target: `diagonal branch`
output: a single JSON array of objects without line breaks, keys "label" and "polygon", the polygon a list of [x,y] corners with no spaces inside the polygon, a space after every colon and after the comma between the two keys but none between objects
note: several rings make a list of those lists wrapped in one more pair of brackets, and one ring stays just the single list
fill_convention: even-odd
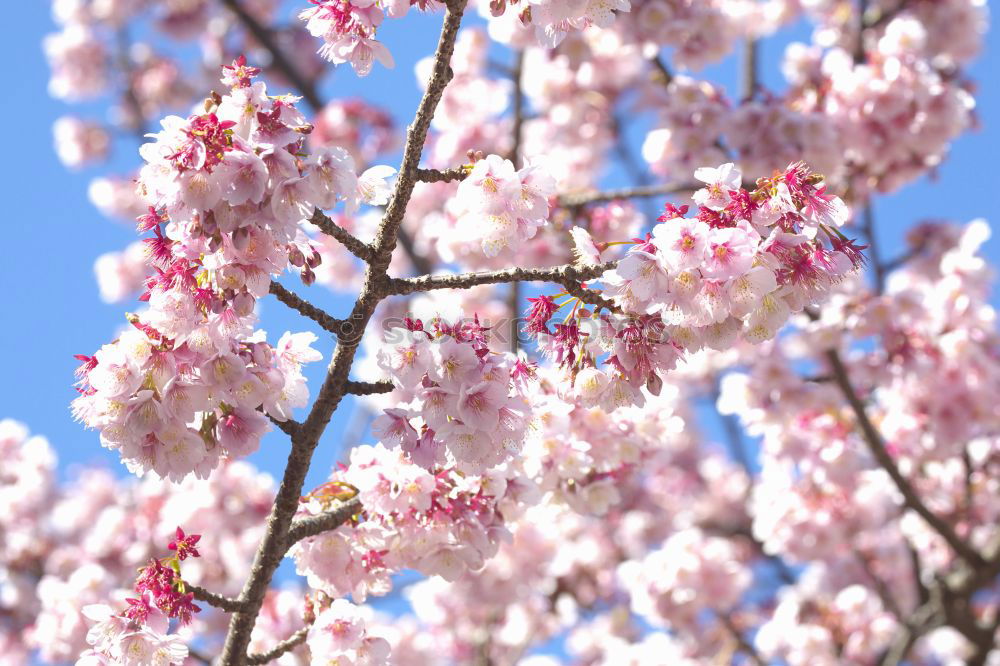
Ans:
[{"label": "diagonal branch", "polygon": [[354,497],[331,510],[311,517],[299,519],[291,523],[285,542],[285,550],[301,540],[335,529],[348,521],[362,510],[362,506],[359,497]]},{"label": "diagonal branch", "polygon": [[851,382],[846,368],[837,351],[831,350],[825,354],[831,366],[835,380],[851,407],[868,448],[878,463],[888,474],[903,497],[905,506],[911,509],[923,518],[948,544],[957,555],[975,567],[986,565],[983,558],[954,532],[951,526],[941,518],[928,509],[910,483],[901,473],[887,450],[881,435],[871,422],[861,401]]},{"label": "diagonal branch", "polygon": [[279,47],[273,33],[265,26],[260,23],[243,5],[240,0],[222,0],[222,2],[237,18],[252,35],[271,55],[272,63],[302,95],[315,111],[322,109],[324,105],[313,82],[306,78]]},{"label": "diagonal branch", "polygon": [[353,254],[360,259],[367,262],[372,258],[372,251],[370,246],[357,238],[345,229],[337,224],[329,217],[317,208],[311,217],[309,221],[320,229],[323,233],[332,237],[341,243]]},{"label": "diagonal branch", "polygon": [[[244,666],[247,662],[247,645],[268,586],[287,549],[292,522],[313,454],[321,436],[346,392],[346,384],[360,341],[359,335],[339,340],[326,376],[308,416],[294,436],[283,476],[267,522],[267,528],[255,555],[250,574],[240,595],[244,608],[232,615],[219,663],[223,666]],[[416,172],[431,120],[445,88],[452,76],[450,62],[467,0],[447,0],[447,9],[434,59],[432,75],[408,132],[404,154],[393,194],[372,245],[373,256],[367,268],[363,285],[349,317],[344,324],[356,325],[358,331],[363,331],[372,317],[379,302],[389,294],[386,271],[396,244],[399,229],[416,181]]]},{"label": "diagonal branch", "polygon": [[310,627],[303,627],[298,630],[288,638],[275,645],[272,649],[265,652],[252,654],[247,657],[246,663],[252,665],[259,665],[266,664],[286,653],[306,641]]},{"label": "diagonal branch", "polygon": [[724,613],[718,613],[717,615],[722,625],[735,642],[739,650],[747,655],[749,661],[757,666],[764,666],[766,662],[763,659],[752,644],[748,641],[730,616]]},{"label": "diagonal branch", "polygon": [[316,322],[324,329],[338,336],[342,334],[344,321],[337,319],[288,290],[278,282],[272,280],[269,291],[281,302]]}]

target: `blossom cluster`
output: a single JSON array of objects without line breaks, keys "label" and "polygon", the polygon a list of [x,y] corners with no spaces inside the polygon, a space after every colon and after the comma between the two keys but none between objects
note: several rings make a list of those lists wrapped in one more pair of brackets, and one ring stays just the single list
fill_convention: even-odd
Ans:
[{"label": "blossom cluster", "polygon": [[362,609],[344,599],[335,599],[328,607],[318,613],[308,632],[306,643],[312,655],[312,665],[317,666],[342,663],[354,666],[378,666],[389,663],[390,653],[390,644],[383,638],[368,634],[366,625],[367,621]]},{"label": "blossom cluster", "polygon": [[489,257],[494,257],[505,248],[516,249],[521,243],[534,237],[539,227],[546,223],[549,212],[548,199],[555,194],[555,181],[538,167],[528,166],[516,171],[512,162],[495,155],[489,155],[475,163],[457,190],[457,203],[467,211],[459,220],[459,230],[466,236],[480,239],[483,251]]},{"label": "blossom cluster", "polygon": [[140,476],[149,471],[177,482],[192,473],[204,479],[222,458],[241,458],[258,450],[261,436],[271,428],[266,417],[287,420],[293,407],[305,405],[308,395],[300,364],[321,358],[309,345],[316,338],[312,333],[285,334],[274,349],[263,340],[263,334],[251,335],[248,326],[225,325],[223,316],[172,339],[136,319],[133,327],[90,357],[81,357],[81,394],[73,403],[74,414],[88,426],[100,429],[101,445],[117,451],[130,471]]},{"label": "blossom cluster", "polygon": [[464,475],[450,467],[433,473],[412,462],[402,451],[378,445],[354,447],[347,468],[334,473],[333,480],[310,494],[300,506],[298,516],[305,518],[322,513],[331,506],[331,501],[357,492],[364,510],[349,524],[300,541],[289,552],[300,575],[306,576],[310,587],[334,596],[350,595],[361,604],[369,594],[384,595],[392,588],[391,576],[407,568],[453,581],[466,571],[479,569],[496,551],[499,541],[506,532],[500,510],[501,504],[517,504],[519,494],[526,492],[525,483],[512,481],[499,469],[480,476]]},{"label": "blossom cluster", "polygon": [[[394,61],[387,47],[375,39],[376,32],[387,14],[394,19],[405,15],[413,2],[409,0],[391,0],[387,2],[377,2],[373,0],[309,0],[314,6],[302,11],[299,17],[306,22],[306,27],[310,34],[323,40],[323,45],[319,50],[319,54],[334,64],[350,63],[359,76],[368,76],[376,59],[387,67],[394,67]],[[420,0],[421,7],[441,5],[434,0]]]},{"label": "blossom cluster", "polygon": [[[796,163],[771,178],[759,180],[754,191],[741,190],[742,176],[733,164],[699,169],[694,176],[708,185],[693,194],[699,206],[697,217],[685,218],[688,208],[670,205],[645,239],[636,239],[624,258],[602,276],[608,301],[599,304],[613,313],[600,315],[575,298],[558,305],[547,295],[534,300],[525,329],[536,336],[542,351],[571,373],[580,396],[587,402],[610,409],[627,404],[641,404],[643,384],[655,395],[680,354],[704,348],[724,350],[739,339],[755,344],[773,338],[792,313],[821,301],[830,289],[863,262],[861,248],[837,229],[848,221],[848,211],[842,200],[827,192],[821,178],[802,163]],[[600,262],[600,250],[581,230],[574,234],[579,254],[591,265]],[[553,313],[570,302],[576,303],[563,323],[548,326]],[[600,356],[609,352],[605,370],[597,367]]]},{"label": "blossom cluster", "polygon": [[520,450],[530,418],[530,410],[526,397],[526,389],[533,370],[527,362],[508,353],[492,353],[487,344],[487,331],[476,320],[453,325],[436,318],[426,328],[422,320],[407,320],[407,328],[393,328],[386,332],[386,343],[378,353],[378,364],[398,388],[412,391],[412,398],[384,411],[373,426],[373,431],[385,443],[399,445],[415,463],[430,470],[445,463],[464,473],[477,474],[507,461]]},{"label": "blossom cluster", "polygon": [[[403,18],[413,4],[422,9],[435,9],[445,6],[443,0],[391,0],[384,2],[373,0],[309,0],[314,6],[303,10],[300,15],[309,33],[323,41],[318,53],[334,64],[350,63],[359,76],[368,76],[375,61],[392,68],[394,60],[388,48],[376,39],[377,30],[386,17]],[[500,23],[504,32],[528,31],[540,46],[551,48],[558,46],[568,34],[591,26],[607,28],[615,21],[618,12],[630,12],[631,0],[531,0],[521,3],[516,0],[483,0],[479,3],[481,13]]]},{"label": "blossom cluster", "polygon": [[74,403],[74,413],[89,426],[100,429],[103,445],[119,450],[130,469],[138,474],[149,470],[176,480],[192,472],[204,477],[222,455],[239,458],[255,451],[268,426],[266,415],[283,422],[309,397],[300,365],[321,358],[309,346],[315,335],[287,333],[274,349],[253,329],[255,300],[268,293],[271,277],[291,266],[300,269],[303,281],[311,282],[321,258],[302,227],[318,206],[328,208],[342,201],[350,212],[362,203],[385,203],[389,192],[384,179],[394,171],[387,167],[372,167],[358,177],[351,154],[340,148],[319,148],[306,161],[300,156],[309,128],[289,97],[268,97],[264,83],[252,81],[259,72],[241,57],[223,69],[223,82],[231,86],[229,94],[208,99],[208,112],[184,119],[171,115],[141,152],[146,161],[138,182],[149,204],[149,212],[139,218],[139,230],[154,233],[144,241],[150,277],[145,280],[147,310],[129,318],[134,327],[91,357],[81,357],[81,396]]}]

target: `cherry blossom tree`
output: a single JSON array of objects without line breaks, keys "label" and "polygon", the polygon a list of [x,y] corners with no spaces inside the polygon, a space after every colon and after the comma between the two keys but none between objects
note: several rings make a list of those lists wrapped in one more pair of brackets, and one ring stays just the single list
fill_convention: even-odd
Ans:
[{"label": "cherry blossom tree", "polygon": [[[59,484],[53,448],[14,420],[0,421],[0,664],[385,664],[999,664],[1000,577],[1000,338],[990,298],[992,270],[982,257],[988,224],[916,221],[899,257],[880,252],[872,203],[943,167],[951,142],[975,125],[973,86],[962,70],[979,52],[988,16],[981,0],[52,0],[59,31],[44,39],[53,97],[106,103],[110,122],[66,116],[53,127],[58,156],[71,169],[103,161],[112,149],[139,147],[135,173],[94,179],[90,198],[108,216],[137,222],[138,242],[97,258],[94,269],[104,300],[142,302],[99,350],[81,355],[72,410],[97,444],[118,454],[128,477],[90,468]],[[413,66],[423,95],[404,133],[395,126],[393,112],[361,99],[324,99],[322,78],[334,65],[364,78],[394,66]],[[373,416],[369,439],[345,448],[340,462],[314,455],[334,413],[351,400]],[[435,51],[417,63],[400,62],[381,25],[417,21],[421,12],[441,22]],[[811,43],[790,43],[782,59],[783,89],[767,88],[758,73],[760,43],[803,21],[811,25]],[[287,462],[276,481],[245,461],[274,427],[289,439]],[[274,337],[259,329],[258,302],[273,299],[303,315],[302,329]],[[700,78],[703,67],[731,58],[742,62],[739,92]],[[350,310],[328,313],[329,289],[351,295]],[[274,574],[288,557],[301,579],[279,587]],[[309,387],[302,367],[326,360],[321,385]],[[314,465],[333,467],[325,484],[304,485]],[[403,595],[408,610],[389,614],[379,600]],[[336,339],[329,360],[312,346],[321,337]]]}]

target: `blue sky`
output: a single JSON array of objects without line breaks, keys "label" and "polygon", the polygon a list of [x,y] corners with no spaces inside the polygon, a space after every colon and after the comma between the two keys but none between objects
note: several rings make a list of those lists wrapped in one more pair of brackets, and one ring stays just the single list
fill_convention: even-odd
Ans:
[{"label": "blue sky", "polygon": [[[0,347],[3,351],[0,418],[10,417],[27,423],[33,432],[47,435],[59,454],[63,476],[76,463],[102,463],[124,474],[115,455],[100,448],[96,434],[73,422],[67,405],[73,396],[74,353],[92,353],[123,324],[123,312],[138,306],[104,305],[99,299],[92,271],[93,261],[102,252],[120,249],[136,237],[131,227],[106,220],[89,204],[86,194],[89,181],[99,170],[69,173],[59,164],[52,147],[52,122],[62,114],[79,111],[47,96],[48,68],[41,51],[41,38],[54,29],[45,0],[9,6],[0,46],[11,86],[0,112],[9,153],[1,167],[7,232],[0,248],[2,307],[0,318]],[[982,128],[959,139],[937,177],[924,179],[876,202],[878,233],[885,256],[896,256],[905,230],[918,219],[943,218],[965,221],[980,217],[1000,223],[996,158],[1000,150],[1000,91],[997,87],[1000,52],[996,39],[988,38],[986,51],[970,71],[979,86],[977,114]],[[431,53],[441,16],[410,16],[405,22],[388,21],[381,36],[395,54],[399,66],[392,71],[377,66],[370,78],[360,81],[347,69],[328,77],[322,90],[327,97],[363,95],[391,109],[404,127],[420,96],[411,69],[415,58]],[[352,413],[349,406],[338,411],[319,452],[308,482],[314,486],[324,479]],[[273,301],[264,306],[264,326],[275,340],[285,330],[307,330],[309,324]],[[282,435],[272,433],[253,460],[264,469],[278,475],[288,450]],[[804,34],[801,29],[783,33],[763,48],[764,84],[781,87],[776,63],[789,34]],[[121,173],[138,162],[134,140],[119,141],[112,166]],[[735,91],[735,64],[732,60],[708,70],[709,77]],[[333,314],[346,310],[347,301],[316,288],[308,293]],[[986,248],[991,260],[1000,259],[1000,243],[993,239]],[[312,367],[311,386],[317,386],[326,363]],[[608,184],[624,183],[622,174],[610,173]],[[333,345],[328,339],[319,346],[328,358]],[[100,107],[90,106],[87,111],[100,114]]]}]

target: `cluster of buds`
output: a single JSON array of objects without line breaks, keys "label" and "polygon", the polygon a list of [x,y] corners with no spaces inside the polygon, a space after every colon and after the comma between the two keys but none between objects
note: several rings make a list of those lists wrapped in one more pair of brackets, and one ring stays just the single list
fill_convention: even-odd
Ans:
[{"label": "cluster of buds", "polygon": [[133,587],[138,597],[127,599],[128,609],[118,613],[106,605],[90,605],[83,608],[84,615],[97,623],[87,633],[87,642],[91,647],[80,656],[77,666],[93,666],[110,663],[155,664],[171,665],[184,663],[188,657],[188,649],[179,635],[169,633],[169,619],[176,619],[183,625],[189,624],[194,614],[201,610],[193,601],[193,593],[188,591],[180,575],[181,562],[189,557],[200,557],[196,546],[201,535],[186,535],[179,526],[176,531],[176,539],[169,544],[169,549],[175,551],[174,556],[163,560],[153,559],[148,566],[141,569]]}]

